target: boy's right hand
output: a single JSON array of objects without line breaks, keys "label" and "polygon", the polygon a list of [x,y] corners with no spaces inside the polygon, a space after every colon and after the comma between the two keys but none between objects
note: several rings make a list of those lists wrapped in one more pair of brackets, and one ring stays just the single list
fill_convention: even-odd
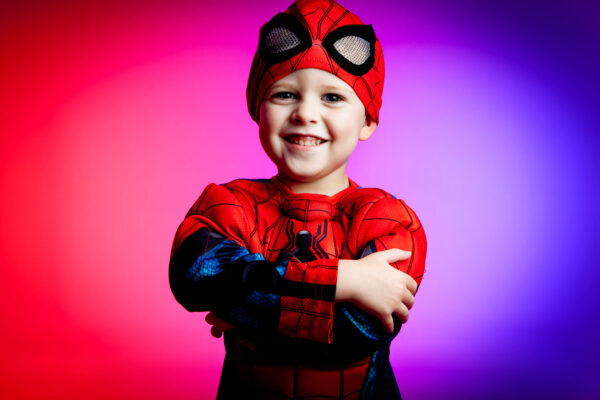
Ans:
[{"label": "boy's right hand", "polygon": [[336,301],[348,301],[363,310],[378,317],[388,333],[393,333],[394,325],[392,314],[396,314],[404,324],[408,319],[410,310],[413,306],[417,285],[416,281],[409,275],[390,266],[394,262],[408,259],[412,256],[410,252],[397,249],[389,249],[369,254],[363,258],[356,260],[339,260],[338,275],[336,290]]}]

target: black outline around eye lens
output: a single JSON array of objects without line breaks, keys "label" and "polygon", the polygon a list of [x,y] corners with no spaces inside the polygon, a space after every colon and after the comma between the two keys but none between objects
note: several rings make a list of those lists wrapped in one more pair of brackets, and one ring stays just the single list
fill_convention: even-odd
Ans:
[{"label": "black outline around eye lens", "polygon": [[[356,76],[361,76],[371,69],[375,60],[375,45],[376,39],[374,31],[371,25],[345,25],[331,32],[324,38],[322,43],[329,55],[331,57],[337,62],[339,66],[348,72]],[[370,55],[364,63],[357,65],[351,62],[335,49],[334,44],[337,40],[349,36],[357,36],[367,41],[370,47]]]},{"label": "black outline around eye lens", "polygon": [[[291,15],[283,13],[278,13],[266,24],[261,32],[258,50],[259,50],[261,56],[266,63],[270,65],[276,64],[285,60],[289,59],[307,49],[313,44],[309,33],[299,20]],[[300,42],[298,45],[288,50],[278,53],[271,53],[266,46],[266,38],[269,32],[276,27],[283,27],[288,29],[294,33],[299,38]]]}]

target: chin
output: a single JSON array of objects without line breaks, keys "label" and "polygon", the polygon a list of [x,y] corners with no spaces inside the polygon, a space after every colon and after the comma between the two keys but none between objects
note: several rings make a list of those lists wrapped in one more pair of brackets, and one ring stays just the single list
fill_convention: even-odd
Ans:
[{"label": "chin", "polygon": [[316,174],[312,174],[308,173],[308,175],[305,170],[304,172],[296,173],[292,171],[287,170],[282,172],[285,176],[296,181],[304,183],[309,183],[314,181],[318,179],[320,177]]},{"label": "chin", "polygon": [[300,175],[292,174],[286,174],[287,177],[294,180],[298,182],[306,183],[310,183],[316,180],[317,178],[313,176]]}]

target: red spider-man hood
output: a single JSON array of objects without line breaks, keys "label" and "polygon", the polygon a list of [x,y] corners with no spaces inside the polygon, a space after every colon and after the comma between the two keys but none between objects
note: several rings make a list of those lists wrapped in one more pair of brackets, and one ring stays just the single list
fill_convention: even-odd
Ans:
[{"label": "red spider-man hood", "polygon": [[382,101],[382,94],[384,79],[384,63],[381,45],[371,26],[363,24],[358,17],[332,0],[297,0],[283,13],[279,13],[261,27],[259,35],[259,45],[252,64],[247,87],[247,98],[249,113],[258,124],[261,103],[269,87],[276,81],[297,70],[305,68],[317,68],[332,73],[352,87],[364,106],[367,114],[374,121],[379,122],[378,116]]}]

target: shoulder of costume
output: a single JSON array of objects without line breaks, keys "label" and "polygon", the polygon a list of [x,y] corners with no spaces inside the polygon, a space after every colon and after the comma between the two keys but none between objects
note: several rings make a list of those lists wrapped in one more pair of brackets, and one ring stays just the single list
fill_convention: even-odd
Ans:
[{"label": "shoulder of costume", "polygon": [[277,190],[271,179],[236,179],[227,183],[220,185],[228,190],[241,200],[248,203],[249,206],[253,208],[259,203],[263,202],[276,194]]},{"label": "shoulder of costume", "polygon": [[273,191],[272,183],[268,180],[259,180],[237,179],[230,182],[222,184],[211,183],[207,185],[186,216],[194,215],[198,215],[208,211],[218,211],[222,213],[223,207],[229,206],[228,213],[235,213],[242,212],[253,216],[257,202],[266,197]]},{"label": "shoulder of costume", "polygon": [[362,220],[375,219],[386,225],[383,221],[394,224],[398,223],[408,229],[415,230],[420,228],[421,224],[415,212],[408,206],[404,200],[397,198],[383,189],[375,188],[363,188],[359,187],[348,196],[344,200],[346,210],[350,204],[355,218]]},{"label": "shoulder of costume", "polygon": [[224,185],[212,183],[207,186],[188,212],[184,221],[190,226],[205,226],[210,230],[223,235],[235,241],[242,246],[248,246],[251,238],[255,229],[254,223],[255,219],[255,214],[253,209],[246,197],[235,188],[229,188]]}]

